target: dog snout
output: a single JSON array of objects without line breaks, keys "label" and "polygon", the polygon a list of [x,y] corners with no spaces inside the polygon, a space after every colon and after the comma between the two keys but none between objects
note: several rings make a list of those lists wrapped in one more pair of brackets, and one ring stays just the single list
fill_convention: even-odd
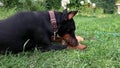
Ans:
[{"label": "dog snout", "polygon": [[73,46],[73,47],[78,45],[78,42],[76,38],[72,38],[70,35],[71,34],[65,34],[63,37],[63,38],[66,42],[68,45]]}]

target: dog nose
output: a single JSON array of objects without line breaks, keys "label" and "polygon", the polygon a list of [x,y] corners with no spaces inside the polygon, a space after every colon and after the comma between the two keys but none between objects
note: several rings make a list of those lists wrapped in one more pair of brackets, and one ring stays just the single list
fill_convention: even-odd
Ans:
[{"label": "dog nose", "polygon": [[75,46],[77,46],[79,44],[77,38],[75,41]]},{"label": "dog nose", "polygon": [[74,40],[72,44],[73,46],[77,46],[79,44],[77,40],[78,39],[72,39]]}]

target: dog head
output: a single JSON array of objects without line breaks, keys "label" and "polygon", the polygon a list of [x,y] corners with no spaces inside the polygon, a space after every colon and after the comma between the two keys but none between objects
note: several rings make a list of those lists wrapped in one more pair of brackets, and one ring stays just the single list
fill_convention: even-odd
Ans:
[{"label": "dog head", "polygon": [[62,22],[60,28],[59,27],[58,33],[67,43],[68,44],[72,46],[77,46],[78,44],[78,42],[75,36],[75,31],[76,27],[75,29],[75,23],[73,19],[74,16],[76,15],[77,11],[66,12],[68,11],[66,10],[64,10],[62,14],[63,14],[62,17]]}]

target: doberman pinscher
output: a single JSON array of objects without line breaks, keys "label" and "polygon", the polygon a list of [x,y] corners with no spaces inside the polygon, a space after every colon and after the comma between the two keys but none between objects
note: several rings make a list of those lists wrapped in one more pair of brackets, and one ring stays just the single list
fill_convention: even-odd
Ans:
[{"label": "doberman pinscher", "polygon": [[76,39],[75,34],[75,23],[73,19],[74,16],[76,15],[77,11],[66,12],[68,11],[66,10],[62,11],[64,12],[52,11],[50,12],[46,11],[36,12],[38,11],[30,12],[21,12],[14,14],[16,15],[11,16],[6,19],[0,21],[0,52],[9,52],[16,53],[20,52],[24,50],[26,51],[31,50],[35,48],[36,48],[40,49],[44,51],[57,50],[65,49],[68,46],[57,45],[53,45],[51,42],[51,36],[55,36],[54,37],[58,34],[61,38],[62,37],[66,34],[70,35],[68,36],[70,37],[65,38],[66,42],[71,45],[73,46],[77,46],[78,42]]}]

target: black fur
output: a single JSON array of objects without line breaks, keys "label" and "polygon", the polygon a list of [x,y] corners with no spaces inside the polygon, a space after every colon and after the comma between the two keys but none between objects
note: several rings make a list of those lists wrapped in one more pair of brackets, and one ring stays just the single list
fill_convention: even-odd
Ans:
[{"label": "black fur", "polygon": [[[23,51],[23,48],[25,51],[34,49],[35,47],[39,49],[48,51],[53,50],[59,50],[67,48],[65,47],[67,46],[58,45],[54,45],[52,44],[50,39],[53,34],[53,30],[51,26],[49,13],[46,11],[42,11],[44,12],[20,12],[6,19],[0,21],[0,52],[4,52],[8,51],[8,52],[10,51],[14,53],[17,53]],[[68,13],[64,12],[55,12],[56,19],[57,21],[58,29],[58,33],[61,37],[62,36],[66,33],[70,33],[72,37],[74,37],[76,40],[74,32],[75,30],[75,25],[73,19],[69,20],[67,20],[65,19]],[[24,44],[28,39],[29,39],[28,43],[27,43],[24,48]],[[71,31],[66,31],[69,29]]]}]

